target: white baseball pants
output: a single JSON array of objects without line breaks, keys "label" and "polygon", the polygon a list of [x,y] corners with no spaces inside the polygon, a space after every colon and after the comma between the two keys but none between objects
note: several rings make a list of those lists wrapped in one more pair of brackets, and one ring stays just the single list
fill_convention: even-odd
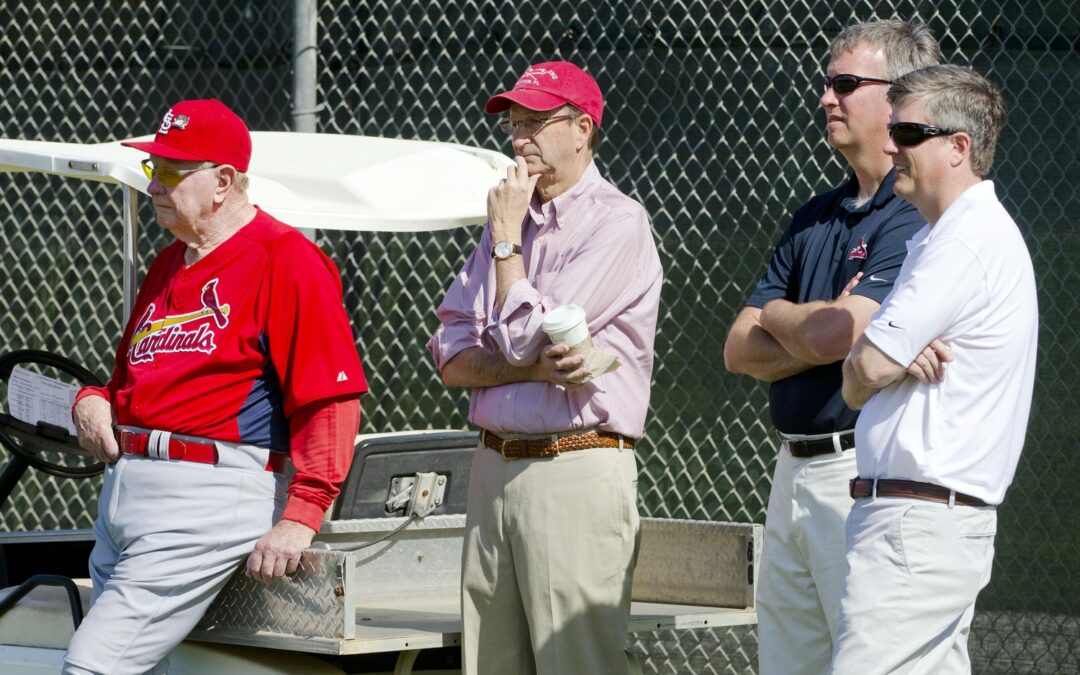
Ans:
[{"label": "white baseball pants", "polygon": [[284,506],[286,484],[285,477],[263,470],[255,457],[247,468],[125,456],[107,468],[95,523],[96,543],[89,562],[94,587],[91,608],[70,643],[63,673],[70,675],[90,673],[133,674],[149,672],[189,634],[228,579],[251,552],[256,541],[271,529]]}]

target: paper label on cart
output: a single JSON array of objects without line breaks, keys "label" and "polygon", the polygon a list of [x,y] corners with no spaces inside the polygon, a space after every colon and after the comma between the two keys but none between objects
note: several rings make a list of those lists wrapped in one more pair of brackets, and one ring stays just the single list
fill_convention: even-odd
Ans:
[{"label": "paper label on cart", "polygon": [[15,366],[8,382],[8,412],[14,418],[32,425],[44,422],[66,429],[72,436],[77,435],[71,417],[71,410],[79,387]]}]

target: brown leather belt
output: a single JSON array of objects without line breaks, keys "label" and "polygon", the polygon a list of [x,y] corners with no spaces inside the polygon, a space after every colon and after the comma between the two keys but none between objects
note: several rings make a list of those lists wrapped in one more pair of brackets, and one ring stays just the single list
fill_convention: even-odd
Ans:
[{"label": "brown leather belt", "polygon": [[[783,441],[792,456],[798,458],[808,458],[825,454],[836,454],[831,436],[826,438],[810,440],[792,440],[784,439]],[[842,452],[855,447],[854,431],[841,432],[838,441]]]},{"label": "brown leather belt", "polygon": [[[928,483],[907,480],[877,479],[876,493],[878,497],[904,497],[949,504],[951,492],[955,504],[970,506],[990,506],[986,502],[978,498],[951,490],[945,487]],[[849,491],[852,498],[864,498],[871,497],[874,493],[874,479],[853,478],[850,482]]]},{"label": "brown leather belt", "polygon": [[[196,440],[190,437],[170,435],[167,445],[167,459],[178,460],[214,465],[218,464],[218,450],[213,442]],[[159,456],[156,451],[151,451],[150,434],[125,430],[118,432],[118,440],[121,453],[165,459]],[[277,473],[284,473],[289,459],[287,454],[271,451],[265,470]]]},{"label": "brown leather belt", "polygon": [[623,448],[631,450],[634,446],[634,440],[615,433],[600,431],[594,431],[576,434],[555,435],[556,440],[547,437],[532,439],[504,439],[487,430],[481,430],[482,441],[487,447],[499,452],[507,459],[540,458],[556,456],[561,453],[592,448],[618,448],[621,440]]}]

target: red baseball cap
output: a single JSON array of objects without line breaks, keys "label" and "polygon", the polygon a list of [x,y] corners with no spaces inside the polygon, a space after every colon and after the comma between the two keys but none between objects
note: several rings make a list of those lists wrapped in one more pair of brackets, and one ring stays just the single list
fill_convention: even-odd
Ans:
[{"label": "red baseball cap", "polygon": [[603,110],[603,98],[599,87],[595,80],[576,65],[565,61],[555,61],[532,65],[521,75],[511,90],[491,97],[484,106],[484,111],[489,114],[507,111],[514,102],[531,110],[540,111],[552,110],[568,103],[573,105],[593,119],[597,127],[600,127]]},{"label": "red baseball cap", "polygon": [[241,172],[246,172],[250,161],[252,145],[249,131],[242,119],[217,99],[184,100],[174,105],[165,114],[153,142],[123,142],[122,144],[151,154],[179,161],[208,161],[218,164],[229,164]]}]

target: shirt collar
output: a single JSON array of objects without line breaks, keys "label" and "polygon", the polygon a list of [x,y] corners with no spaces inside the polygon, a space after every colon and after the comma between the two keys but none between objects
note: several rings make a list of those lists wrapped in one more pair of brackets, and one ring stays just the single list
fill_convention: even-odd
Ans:
[{"label": "shirt collar", "polygon": [[872,198],[866,202],[856,207],[848,208],[858,196],[858,181],[856,175],[852,173],[842,193],[842,204],[849,213],[863,213],[881,207],[894,197],[893,188],[895,181],[895,167],[884,178]]},{"label": "shirt collar", "polygon": [[938,220],[934,227],[930,229],[928,239],[946,235],[941,234],[950,230],[953,223],[961,218],[971,204],[988,200],[996,200],[996,191],[992,180],[983,180],[966,189],[947,207]]},{"label": "shirt collar", "polygon": [[579,208],[583,202],[581,198],[590,194],[602,180],[594,161],[590,161],[589,165],[579,180],[566,191],[548,202],[541,204],[535,192],[530,203],[529,214],[533,222],[539,227],[551,220],[556,228],[561,228],[565,223],[565,219],[573,217],[573,213]]}]

